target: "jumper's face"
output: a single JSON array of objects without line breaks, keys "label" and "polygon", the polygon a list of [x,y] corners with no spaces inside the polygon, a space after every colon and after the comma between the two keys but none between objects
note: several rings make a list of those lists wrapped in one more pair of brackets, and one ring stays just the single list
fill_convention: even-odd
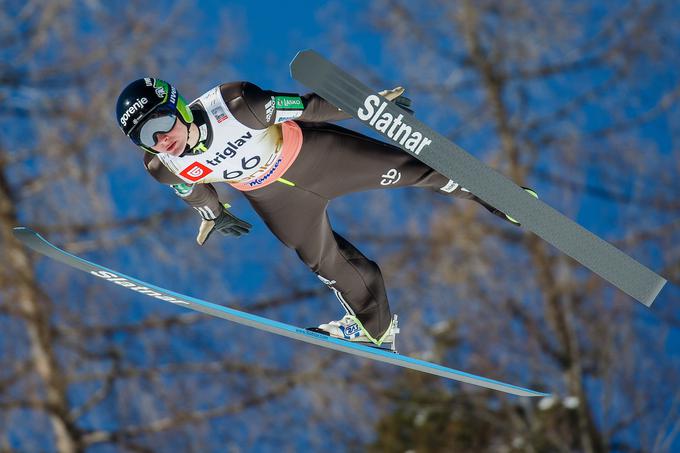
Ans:
[{"label": "jumper's face", "polygon": [[171,130],[165,133],[155,133],[156,145],[151,148],[157,152],[177,156],[181,155],[185,148],[187,143],[187,127],[183,122],[176,118],[174,125]]}]

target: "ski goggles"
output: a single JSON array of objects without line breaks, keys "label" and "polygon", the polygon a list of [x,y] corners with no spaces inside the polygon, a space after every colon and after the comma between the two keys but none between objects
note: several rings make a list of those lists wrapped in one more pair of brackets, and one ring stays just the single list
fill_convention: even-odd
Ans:
[{"label": "ski goggles", "polygon": [[145,146],[151,148],[157,145],[158,141],[157,138],[158,134],[168,133],[176,125],[177,117],[174,111],[157,111],[152,113],[141,125],[131,132],[130,137],[133,142],[139,146]]}]

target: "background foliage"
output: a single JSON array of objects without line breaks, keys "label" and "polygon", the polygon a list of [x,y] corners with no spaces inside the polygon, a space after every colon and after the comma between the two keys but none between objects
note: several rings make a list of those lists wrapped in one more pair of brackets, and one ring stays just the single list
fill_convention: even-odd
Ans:
[{"label": "background foliage", "polygon": [[[29,1],[4,0],[0,14],[0,251],[0,452],[295,451],[329,449],[344,451],[669,452],[679,449],[680,391],[678,284],[680,280],[680,196],[678,6],[666,1],[402,1],[273,3],[171,2]],[[382,265],[393,307],[402,320],[401,352],[554,394],[543,400],[519,399],[340,355],[195,314],[111,286],[35,256],[11,238],[11,227],[27,224],[70,251],[168,288],[298,325],[312,325],[337,317],[339,306],[307,269],[276,241],[239,195],[221,186],[218,190],[256,228],[241,240],[212,239],[207,248],[194,245],[198,216],[144,173],[140,155],[115,126],[112,104],[127,81],[148,74],[172,80],[189,99],[228,80],[249,80],[265,88],[305,92],[289,78],[286,65],[299,49],[313,47],[377,89],[403,84],[421,119],[518,183],[536,188],[543,200],[670,280],[650,311],[531,234],[503,223],[476,205],[409,189],[350,195],[335,202],[330,213],[336,228]]]}]

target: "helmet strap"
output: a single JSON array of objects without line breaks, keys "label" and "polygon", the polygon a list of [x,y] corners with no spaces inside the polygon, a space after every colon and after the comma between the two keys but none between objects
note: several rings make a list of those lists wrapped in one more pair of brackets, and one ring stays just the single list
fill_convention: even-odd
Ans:
[{"label": "helmet strap", "polygon": [[[197,142],[192,144],[190,139],[191,137],[191,126],[196,123],[189,123],[187,126],[187,138],[185,152],[189,152],[193,150],[193,149],[200,141],[200,131],[197,130],[198,136],[195,141],[195,142]],[[199,128],[196,125],[197,129]]]},{"label": "helmet strap", "polygon": [[146,152],[153,155],[157,155],[158,153],[159,152],[155,151],[154,150],[143,145],[139,145],[140,147],[141,148]]}]

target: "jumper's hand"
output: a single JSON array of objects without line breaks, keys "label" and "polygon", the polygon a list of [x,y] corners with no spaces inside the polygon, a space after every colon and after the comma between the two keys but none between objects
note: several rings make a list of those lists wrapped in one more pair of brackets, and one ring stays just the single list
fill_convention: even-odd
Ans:
[{"label": "jumper's hand", "polygon": [[384,97],[389,101],[392,101],[397,98],[403,94],[405,90],[403,87],[399,86],[389,90],[383,90],[379,92],[380,95]]},{"label": "jumper's hand", "polygon": [[196,239],[199,245],[203,245],[214,231],[219,231],[222,235],[239,237],[250,232],[252,225],[236,217],[229,212],[226,207],[223,207],[222,211],[216,219],[210,220],[203,219],[199,228],[199,232]]},{"label": "jumper's hand", "polygon": [[378,93],[389,101],[393,102],[404,110],[412,114],[415,112],[410,108],[411,104],[411,100],[403,95],[405,91],[404,87],[399,86],[389,90],[383,90]]}]

